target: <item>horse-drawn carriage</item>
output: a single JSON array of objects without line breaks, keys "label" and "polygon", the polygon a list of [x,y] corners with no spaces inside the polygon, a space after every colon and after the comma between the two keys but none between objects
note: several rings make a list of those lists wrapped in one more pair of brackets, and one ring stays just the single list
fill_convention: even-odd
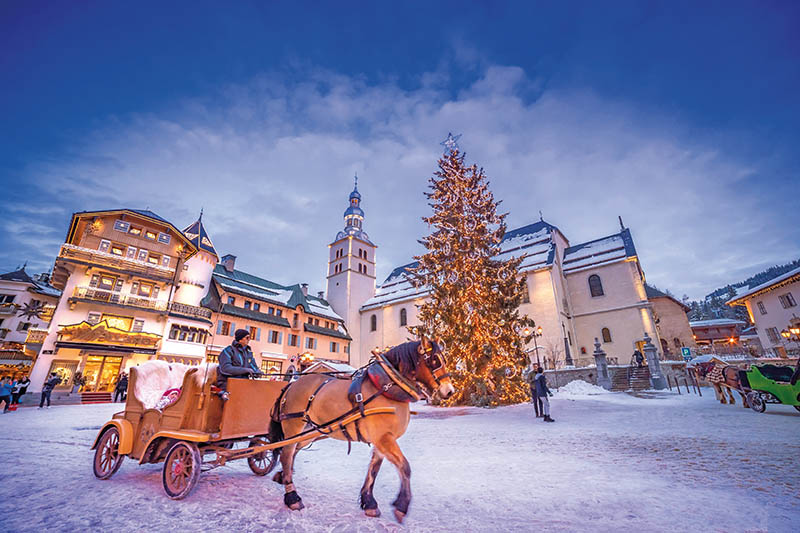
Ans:
[{"label": "horse-drawn carriage", "polygon": [[751,366],[749,370],[739,370],[739,377],[742,388],[746,393],[747,400],[751,408],[756,412],[763,413],[766,409],[766,403],[773,403],[791,405],[800,412],[800,362],[795,370],[787,366],[779,366],[768,364]]},{"label": "horse-drawn carriage", "polygon": [[[195,485],[201,472],[220,466],[231,460],[246,459],[254,474],[262,476],[270,472],[277,462],[277,455],[270,450],[310,437],[305,434],[300,438],[271,443],[269,439],[271,419],[270,414],[286,383],[281,381],[233,379],[228,380],[229,399],[225,404],[212,390],[216,377],[216,364],[206,369],[154,361],[130,369],[129,391],[124,411],[117,413],[101,428],[92,447],[95,451],[93,470],[96,477],[106,480],[116,473],[126,456],[142,464],[164,462],[162,477],[163,488],[170,498],[181,499],[188,495]],[[370,409],[365,415],[389,412],[393,409]]]},{"label": "horse-drawn carriage", "polygon": [[283,468],[272,479],[285,486],[284,503],[292,510],[303,509],[303,504],[293,482],[294,456],[303,446],[322,437],[374,444],[366,479],[360,493],[361,506],[367,516],[380,516],[378,505],[373,496],[373,486],[384,457],[396,467],[401,479],[401,490],[393,504],[397,521],[403,521],[411,498],[410,468],[396,441],[406,431],[410,418],[409,402],[419,399],[418,391],[429,397],[434,393],[445,399],[455,393],[438,344],[423,338],[417,342],[408,342],[376,355],[368,365],[349,377],[306,373],[291,383],[254,379],[228,379],[229,399],[224,404],[212,388],[217,376],[216,364],[204,369],[155,361],[131,368],[126,407],[101,428],[92,447],[95,451],[93,467],[95,476],[107,480],[117,471],[126,456],[144,463],[164,463],[162,474],[163,487],[169,498],[182,499],[192,491],[202,471],[221,466],[232,460],[246,459],[253,473],[263,476],[272,471],[279,457]]}]

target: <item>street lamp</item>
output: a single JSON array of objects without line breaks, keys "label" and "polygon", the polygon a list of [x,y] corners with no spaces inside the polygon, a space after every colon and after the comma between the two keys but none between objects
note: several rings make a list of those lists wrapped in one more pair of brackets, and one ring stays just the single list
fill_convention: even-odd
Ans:
[{"label": "street lamp", "polygon": [[534,348],[536,354],[537,366],[541,367],[539,356],[538,347],[537,337],[542,336],[542,327],[540,326],[534,330],[526,326],[522,332],[523,336],[526,340],[526,343],[529,342],[531,337],[533,338],[535,347]]}]

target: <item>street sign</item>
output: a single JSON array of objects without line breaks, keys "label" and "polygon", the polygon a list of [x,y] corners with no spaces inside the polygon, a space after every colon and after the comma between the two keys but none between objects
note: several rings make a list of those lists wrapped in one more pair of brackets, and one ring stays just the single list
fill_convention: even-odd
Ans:
[{"label": "street sign", "polygon": [[687,347],[683,347],[682,346],[681,351],[683,358],[687,361],[691,359],[692,358],[691,353],[691,349]]}]

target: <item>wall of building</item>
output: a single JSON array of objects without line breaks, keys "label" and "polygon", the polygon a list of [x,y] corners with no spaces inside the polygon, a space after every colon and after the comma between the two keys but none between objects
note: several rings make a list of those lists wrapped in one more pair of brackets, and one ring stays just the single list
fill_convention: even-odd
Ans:
[{"label": "wall of building", "polygon": [[671,356],[676,357],[680,357],[681,347],[697,348],[693,337],[692,332],[685,309],[681,305],[669,298],[658,297],[650,300],[653,306],[653,311],[657,321],[657,328],[660,339],[666,342]]},{"label": "wall of building", "polygon": [[[29,329],[45,329],[49,326],[47,321],[36,317],[31,318],[19,316],[19,309],[12,306],[0,307],[0,328],[4,334],[0,335],[0,343],[5,342],[25,343]],[[13,303],[17,306],[23,306],[36,299],[46,305],[55,305],[59,299],[37,293],[33,293],[28,290],[31,286],[29,283],[0,280],[0,295],[8,295],[13,296]],[[25,329],[19,330],[21,323]]]},{"label": "wall of building", "polygon": [[[800,282],[795,282],[746,300],[748,311],[754,321],[761,344],[766,350],[776,353],[781,350],[795,350],[800,349],[800,343],[787,340],[780,336],[780,332],[788,329],[792,319],[800,316],[800,304],[785,308],[780,301],[780,296],[790,293],[795,302],[800,302]],[[774,328],[778,333],[778,339],[771,338],[766,331],[770,328]],[[763,303],[766,314],[762,313],[757,302]]]}]

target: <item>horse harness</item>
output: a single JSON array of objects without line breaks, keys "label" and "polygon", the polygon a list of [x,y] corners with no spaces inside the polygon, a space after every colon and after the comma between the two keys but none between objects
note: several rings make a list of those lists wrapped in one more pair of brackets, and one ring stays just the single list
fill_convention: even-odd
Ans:
[{"label": "horse harness", "polygon": [[[285,394],[291,383],[283,388],[276,404],[277,413],[273,412],[273,419],[281,421],[297,418],[302,420],[316,431],[324,435],[328,435],[338,430],[342,432],[348,442],[348,454],[350,454],[352,440],[369,444],[361,433],[358,418],[353,424],[355,428],[355,440],[351,435],[346,426],[342,421],[356,412],[360,413],[361,418],[365,417],[365,406],[381,395],[396,401],[407,402],[419,400],[419,396],[414,389],[413,385],[398,372],[394,368],[382,355],[378,355],[370,364],[354,373],[348,391],[348,397],[353,407],[343,414],[325,423],[318,423],[313,420],[309,413],[315,398],[326,385],[337,378],[331,377],[321,382],[309,397],[305,408],[303,412],[282,413],[286,400]],[[368,378],[378,391],[365,399],[362,391],[363,381]]]}]

